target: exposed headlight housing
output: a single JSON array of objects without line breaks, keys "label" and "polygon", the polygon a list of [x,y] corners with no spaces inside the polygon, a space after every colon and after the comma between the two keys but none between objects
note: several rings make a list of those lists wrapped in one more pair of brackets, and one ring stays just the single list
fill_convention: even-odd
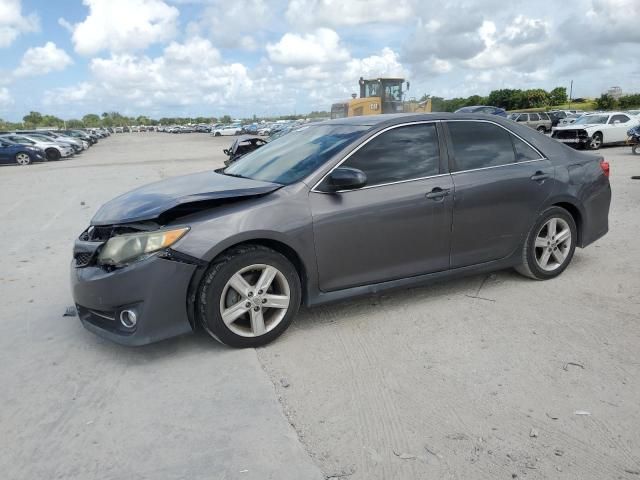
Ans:
[{"label": "exposed headlight housing", "polygon": [[166,230],[160,230],[121,235],[110,238],[102,248],[98,257],[98,263],[103,265],[120,266],[125,265],[134,261],[138,261],[148,257],[154,253],[168,248],[179,240],[189,231],[189,227],[181,227],[181,228]]}]

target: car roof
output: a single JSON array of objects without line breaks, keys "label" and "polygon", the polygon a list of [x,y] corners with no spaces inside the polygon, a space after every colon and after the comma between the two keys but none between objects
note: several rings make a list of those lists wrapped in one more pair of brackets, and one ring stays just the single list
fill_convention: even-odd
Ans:
[{"label": "car roof", "polygon": [[463,113],[436,112],[432,113],[406,113],[388,114],[348,117],[322,121],[313,123],[313,125],[349,125],[368,126],[372,127],[387,124],[391,125],[409,122],[466,119],[489,120],[499,122],[501,117],[495,115],[479,113]]}]

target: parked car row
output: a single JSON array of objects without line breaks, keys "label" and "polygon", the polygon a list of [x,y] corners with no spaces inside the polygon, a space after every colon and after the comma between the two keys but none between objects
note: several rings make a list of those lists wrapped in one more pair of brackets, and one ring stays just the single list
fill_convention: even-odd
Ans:
[{"label": "parked car row", "polygon": [[36,162],[53,161],[69,158],[87,149],[98,142],[100,138],[104,138],[110,135],[109,131],[105,129],[92,129],[80,130],[70,129],[68,130],[26,130],[7,132],[0,132],[0,164],[7,164],[28,165]]}]

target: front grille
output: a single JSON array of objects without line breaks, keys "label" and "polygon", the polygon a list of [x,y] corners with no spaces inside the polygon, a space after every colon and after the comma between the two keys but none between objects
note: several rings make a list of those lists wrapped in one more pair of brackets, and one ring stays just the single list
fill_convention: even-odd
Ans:
[{"label": "front grille", "polygon": [[575,130],[559,130],[555,132],[555,137],[561,139],[573,139],[577,138],[577,131]]},{"label": "front grille", "polygon": [[556,130],[553,135],[554,138],[561,139],[570,139],[587,138],[588,136],[587,132],[582,129],[573,129],[569,130]]}]

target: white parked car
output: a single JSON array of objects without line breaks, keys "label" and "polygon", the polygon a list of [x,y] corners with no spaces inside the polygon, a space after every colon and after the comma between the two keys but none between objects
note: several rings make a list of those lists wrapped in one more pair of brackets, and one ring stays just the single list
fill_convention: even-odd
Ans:
[{"label": "white parked car", "polygon": [[242,126],[239,124],[231,124],[233,125],[222,126],[214,129],[211,133],[212,136],[235,135],[241,134],[242,130]]},{"label": "white parked car", "polygon": [[556,127],[552,133],[552,137],[561,142],[570,145],[583,148],[585,147],[596,150],[603,145],[625,142],[627,137],[626,132],[631,128],[640,124],[640,118],[629,115],[623,112],[603,112],[583,115],[572,124],[565,126]]},{"label": "white parked car", "polygon": [[33,146],[41,149],[45,152],[47,160],[58,160],[61,158],[71,157],[74,153],[74,149],[69,145],[65,145],[45,140],[28,135],[24,135],[15,133],[8,133],[0,135],[0,138],[5,138],[19,144]]}]

